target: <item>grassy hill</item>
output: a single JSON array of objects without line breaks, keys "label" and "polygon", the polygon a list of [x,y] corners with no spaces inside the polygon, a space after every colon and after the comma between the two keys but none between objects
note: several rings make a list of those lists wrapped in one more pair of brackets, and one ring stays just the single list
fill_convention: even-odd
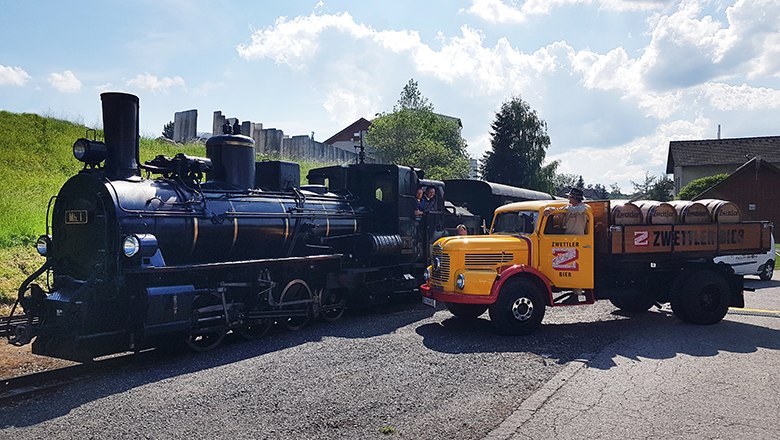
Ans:
[{"label": "grassy hill", "polygon": [[[16,296],[16,291],[23,280],[43,264],[43,259],[32,248],[37,237],[45,233],[46,211],[50,198],[56,195],[64,182],[84,166],[72,156],[72,145],[79,138],[86,137],[87,127],[70,122],[31,114],[15,114],[0,110],[0,137],[3,141],[0,152],[0,305],[12,302]],[[171,157],[180,151],[195,156],[205,156],[205,146],[198,144],[174,145],[154,139],[140,138],[140,159],[142,163],[160,154]],[[325,165],[321,163],[301,162],[301,175],[305,176],[310,168]],[[102,139],[102,131],[97,132],[98,139]],[[268,159],[259,156],[257,160]]]}]

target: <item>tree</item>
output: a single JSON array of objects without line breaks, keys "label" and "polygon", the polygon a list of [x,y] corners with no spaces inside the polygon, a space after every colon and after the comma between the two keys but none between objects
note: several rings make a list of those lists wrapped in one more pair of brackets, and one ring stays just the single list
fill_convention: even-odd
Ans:
[{"label": "tree", "polygon": [[403,109],[420,110],[433,112],[434,108],[432,104],[429,103],[428,99],[423,96],[419,90],[417,82],[412,79],[410,79],[408,83],[404,86],[397,104],[393,110],[398,111]]},{"label": "tree", "polygon": [[403,89],[397,104],[391,113],[384,113],[372,121],[365,140],[367,145],[371,146],[383,162],[417,167],[426,171],[426,177],[434,179],[461,178],[468,176],[470,168],[466,150],[466,141],[461,137],[460,128],[456,120],[433,113],[433,107],[417,88],[417,82],[410,80]]},{"label": "tree", "polygon": [[624,195],[622,194],[620,186],[615,182],[610,184],[609,198],[613,199],[620,198],[624,198]]},{"label": "tree", "polygon": [[583,177],[580,175],[577,181],[576,186],[577,188],[584,189],[585,187],[585,183]]},{"label": "tree", "polygon": [[728,177],[729,173],[722,173],[693,180],[682,188],[677,195],[678,198],[682,200],[692,200],[693,198],[707,189],[719,183]]},{"label": "tree", "polygon": [[571,188],[577,186],[578,176],[575,174],[561,174],[555,173],[553,180],[553,194],[558,195],[564,194]]},{"label": "tree", "polygon": [[164,125],[162,132],[162,136],[168,139],[169,139],[173,140],[174,134],[174,123],[175,122],[171,121],[170,122]]},{"label": "tree", "polygon": [[603,185],[597,183],[597,184],[593,185],[587,184],[587,188],[592,195],[592,198],[597,199],[610,199],[610,194]]},{"label": "tree", "polygon": [[651,176],[648,171],[645,174],[644,182],[640,183],[632,181],[636,195],[643,194],[645,199],[660,201],[668,201],[672,199],[672,192],[674,188],[674,182],[665,175],[659,176]]},{"label": "tree", "polygon": [[547,192],[554,191],[554,176],[558,165],[558,161],[542,166],[551,140],[546,131],[546,124],[528,104],[519,97],[513,97],[508,101],[504,102],[491,125],[491,149],[484,154],[480,170],[481,174],[484,179],[500,183]]}]

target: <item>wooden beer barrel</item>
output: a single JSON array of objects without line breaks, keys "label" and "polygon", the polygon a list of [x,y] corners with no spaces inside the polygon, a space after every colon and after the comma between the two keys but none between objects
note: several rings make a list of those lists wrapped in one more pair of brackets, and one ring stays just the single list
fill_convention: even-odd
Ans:
[{"label": "wooden beer barrel", "polygon": [[631,225],[642,224],[644,221],[644,217],[638,206],[626,200],[610,200],[611,208],[612,224],[621,225]]},{"label": "wooden beer barrel", "polygon": [[673,206],[668,203],[650,200],[635,201],[635,203],[640,209],[644,217],[645,223],[650,224],[673,224],[677,222],[677,212]]},{"label": "wooden beer barrel", "polygon": [[707,207],[714,222],[719,223],[736,223],[740,222],[741,216],[741,212],[739,206],[732,202],[716,199],[704,199],[696,201],[703,204]]},{"label": "wooden beer barrel", "polygon": [[704,224],[712,222],[712,217],[708,208],[704,204],[694,201],[678,200],[667,202],[676,209],[679,222],[685,224]]}]

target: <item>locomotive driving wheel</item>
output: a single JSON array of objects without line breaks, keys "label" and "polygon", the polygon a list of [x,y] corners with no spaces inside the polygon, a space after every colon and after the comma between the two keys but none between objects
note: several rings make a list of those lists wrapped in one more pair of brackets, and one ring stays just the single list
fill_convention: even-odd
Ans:
[{"label": "locomotive driving wheel", "polygon": [[194,351],[201,352],[210,350],[218,346],[224,338],[228,329],[225,319],[224,310],[221,299],[217,296],[212,294],[204,294],[196,297],[192,304],[191,326],[190,331],[185,340],[188,347]]},{"label": "locomotive driving wheel", "polygon": [[300,279],[294,279],[287,284],[283,290],[280,299],[281,309],[291,315],[279,320],[283,325],[289,329],[294,331],[303,328],[308,322],[310,318],[309,308],[311,295],[311,291],[307,283]]},{"label": "locomotive driving wheel", "polygon": [[322,294],[321,299],[321,315],[324,320],[328,322],[335,322],[343,316],[345,309],[344,293],[337,289],[333,289],[329,290],[325,289]]},{"label": "locomotive driving wheel", "polygon": [[258,339],[264,336],[269,331],[273,324],[273,320],[264,319],[258,322],[244,325],[240,327],[236,330],[241,337],[249,341]]}]

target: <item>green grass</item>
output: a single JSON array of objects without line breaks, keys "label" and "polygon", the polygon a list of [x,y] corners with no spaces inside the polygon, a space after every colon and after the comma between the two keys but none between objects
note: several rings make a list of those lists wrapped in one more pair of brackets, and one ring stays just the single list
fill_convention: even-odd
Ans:
[{"label": "green grass", "polygon": [[[0,139],[4,140],[0,148],[0,219],[0,304],[7,304],[15,299],[16,291],[23,280],[44,262],[33,248],[36,238],[45,233],[46,211],[50,198],[55,196],[66,180],[83,168],[83,164],[77,161],[72,154],[72,145],[79,138],[86,136],[87,128],[81,124],[30,114],[17,114],[0,110]],[[205,146],[201,144],[176,145],[147,138],[140,138],[140,161],[144,162],[160,154],[171,157],[180,152],[193,156],[205,156]],[[311,168],[328,165],[316,162],[300,161],[302,180]],[[275,158],[258,156],[258,160]],[[102,139],[102,131],[98,131],[98,139]]]}]

